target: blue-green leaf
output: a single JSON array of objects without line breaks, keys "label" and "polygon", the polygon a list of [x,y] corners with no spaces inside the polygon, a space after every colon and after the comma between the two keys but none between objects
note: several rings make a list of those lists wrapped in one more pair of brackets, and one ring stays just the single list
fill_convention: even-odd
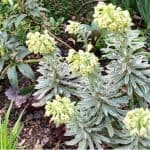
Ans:
[{"label": "blue-green leaf", "polygon": [[23,46],[16,47],[19,49],[19,50],[16,56],[16,59],[22,59],[28,55],[29,53],[30,55],[30,53],[27,48]]},{"label": "blue-green leaf", "polygon": [[33,71],[29,65],[28,64],[20,63],[22,64],[18,64],[17,66],[19,70],[23,75],[32,80],[35,80],[35,75]]},{"label": "blue-green leaf", "polygon": [[7,71],[7,75],[10,82],[12,86],[18,88],[18,78],[16,70],[16,66],[15,65],[10,67],[9,67]]}]

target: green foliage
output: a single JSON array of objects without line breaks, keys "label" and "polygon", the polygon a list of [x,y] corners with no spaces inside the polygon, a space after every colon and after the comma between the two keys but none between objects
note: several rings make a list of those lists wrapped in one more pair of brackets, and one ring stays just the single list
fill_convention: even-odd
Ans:
[{"label": "green foliage", "polygon": [[25,60],[30,53],[26,47],[25,42],[27,31],[32,30],[34,27],[34,30],[40,30],[41,27],[44,23],[44,17],[42,16],[46,11],[45,7],[44,9],[41,4],[39,4],[37,0],[27,0],[25,1],[15,1],[9,5],[9,3],[5,3],[5,5],[0,2],[0,11],[2,15],[1,20],[2,20],[0,36],[1,45],[0,52],[0,77],[1,79],[6,77],[6,75],[7,75],[10,82],[13,87],[18,88],[18,71],[23,75],[33,81],[35,80],[35,76],[28,62],[34,62],[34,60]]},{"label": "green foliage", "polygon": [[[110,76],[113,79],[114,87],[123,86],[125,85],[127,88],[127,93],[130,97],[134,97],[134,96],[143,98],[146,102],[150,103],[150,79],[149,81],[150,66],[148,62],[147,54],[148,53],[141,49],[144,47],[144,39],[141,37],[139,37],[139,32],[137,31],[130,30],[125,37],[121,36],[114,37],[114,35],[109,35],[106,39],[107,48],[105,48],[101,49],[107,54],[105,56],[109,58],[114,60],[108,67],[112,72]],[[135,103],[139,103],[141,102],[137,102]]]},{"label": "green foliage", "polygon": [[113,4],[118,5],[125,9],[130,11],[130,13],[133,13],[137,12],[137,7],[136,0],[110,0]]},{"label": "green foliage", "polygon": [[5,32],[1,32],[0,37],[1,35],[1,44],[3,48],[4,51],[2,57],[0,57],[0,66],[1,78],[4,78],[7,73],[7,75],[9,80],[12,86],[17,88],[18,86],[18,82],[17,69],[25,76],[30,79],[33,80],[35,79],[35,77],[34,73],[29,65],[23,62],[23,60],[29,53],[29,52],[26,47],[22,45],[18,39],[14,36],[11,36],[11,37]]},{"label": "green foliage", "polygon": [[87,148],[94,149],[96,146],[98,149],[102,149],[102,144],[103,142],[108,143],[110,142],[110,139],[107,137],[105,132],[103,132],[104,127],[105,129],[105,124],[95,124],[96,121],[97,123],[97,118],[94,117],[84,116],[83,115],[79,113],[76,120],[74,120],[70,122],[68,122],[67,127],[67,131],[65,135],[66,136],[68,136],[75,137],[71,140],[66,142],[67,145],[74,145],[78,144],[78,148],[81,149],[89,149]]},{"label": "green foliage", "polygon": [[62,57],[58,56],[56,54],[52,56],[51,55],[47,56],[46,55],[40,63],[39,69],[37,70],[41,75],[37,80],[38,84],[36,84],[35,89],[37,89],[37,90],[34,94],[34,96],[41,102],[33,104],[35,106],[37,106],[44,105],[46,101],[50,100],[56,95],[63,95],[69,97],[72,95],[77,96],[79,95],[80,90],[77,89],[80,88],[80,84],[81,80],[78,76],[72,75],[71,76],[70,70],[68,64],[64,61]]},{"label": "green foliage", "polygon": [[40,0],[48,10],[48,16],[53,16],[54,18],[65,17],[65,19],[67,19],[71,17],[72,15],[76,15],[76,13],[75,13],[79,7],[80,7],[82,2],[84,1],[82,0],[75,1],[73,0],[68,0],[70,1],[62,0],[48,0],[50,1],[44,0]]},{"label": "green foliage", "polygon": [[141,17],[144,21],[145,25],[148,30],[150,29],[150,16],[149,18],[150,10],[150,1],[148,0],[109,0],[114,4],[120,6],[125,9],[129,10],[131,14],[138,14],[136,13],[140,14]]},{"label": "green foliage", "polygon": [[[123,146],[124,136],[122,138],[118,133],[118,138],[115,132],[119,130],[124,132],[124,118],[128,109],[131,109],[137,107],[146,107],[150,102],[150,79],[149,81],[150,66],[148,62],[148,53],[143,49],[145,45],[144,39],[137,30],[131,30],[131,27],[122,26],[122,30],[127,32],[120,32],[117,30],[107,30],[108,27],[101,29],[105,22],[99,22],[97,26],[92,20],[92,25],[88,25],[73,21],[70,21],[66,28],[66,32],[75,37],[77,42],[82,42],[83,44],[80,50],[77,51],[70,49],[67,59],[60,56],[60,50],[53,54],[44,56],[40,64],[38,71],[41,75],[38,79],[38,82],[35,87],[37,90],[33,95],[40,101],[32,105],[39,106],[46,104],[44,103],[54,104],[58,104],[56,100],[52,99],[57,95],[67,97],[73,101],[77,101],[76,106],[77,110],[76,114],[69,118],[68,123],[66,123],[67,128],[66,135],[69,136],[73,136],[72,140],[66,142],[66,144],[71,145],[77,144],[79,149],[92,149],[96,148],[101,149],[103,142],[109,144],[107,145],[113,148],[119,148],[119,146]],[[100,49],[103,53],[103,58],[109,59],[110,63],[104,68],[100,67],[97,59],[95,59],[94,55],[92,51],[100,40],[101,36],[105,47]],[[51,110],[58,123],[63,117],[64,113],[61,106],[57,109],[51,108]],[[137,148],[135,144],[139,145],[142,143],[137,138],[133,138],[128,134],[127,134],[125,143],[134,146],[130,148]],[[121,13],[116,13],[121,8],[116,8],[113,5],[107,5],[103,3],[104,8],[111,7],[112,12],[114,7],[115,9],[115,14],[119,18],[123,17]],[[101,9],[94,12],[96,13],[96,18],[102,15],[103,19],[105,16],[105,12],[101,13]],[[82,72],[88,73],[89,69],[92,69],[92,74],[86,75]],[[118,21],[114,19],[115,23],[115,28]],[[102,71],[105,71],[106,75],[102,75]],[[144,148],[148,146],[143,144]],[[75,75],[79,73],[79,77]],[[52,100],[54,102],[47,102]],[[122,11],[126,14],[129,13]],[[95,68],[95,61],[96,61],[96,67]],[[106,12],[108,16],[110,14]],[[131,18],[129,18],[130,23]]]},{"label": "green foliage", "polygon": [[3,22],[3,30],[8,31],[12,33],[14,30],[14,35],[19,36],[19,38],[23,40],[25,38],[27,30],[32,30],[32,27],[34,27],[34,29],[39,30],[42,25],[44,21],[44,16],[41,15],[44,14],[47,10],[40,5],[37,0],[28,0],[26,1],[20,1],[16,2],[11,6],[9,6],[10,12],[8,16],[6,16]]},{"label": "green foliage", "polygon": [[[10,82],[13,87],[18,87],[18,71],[29,79],[34,80],[35,76],[31,68],[28,63],[40,61],[39,66],[37,71],[40,75],[35,86],[36,91],[33,95],[37,101],[32,106],[42,106],[49,103],[48,111],[48,115],[52,115],[53,119],[57,123],[66,123],[67,129],[66,136],[74,136],[72,140],[65,142],[69,145],[77,144],[79,149],[93,149],[95,148],[102,149],[104,143],[113,148],[118,148],[125,145],[132,149],[149,148],[148,138],[144,139],[137,137],[131,137],[125,127],[123,121],[127,111],[133,108],[142,107],[148,107],[150,102],[150,65],[148,59],[149,55],[145,50],[145,38],[136,30],[130,30],[131,20],[128,11],[124,11],[112,5],[101,3],[95,8],[94,17],[90,24],[84,24],[70,20],[65,30],[81,45],[80,49],[76,51],[51,33],[58,33],[59,27],[63,20],[56,19],[57,13],[51,18],[50,13],[54,10],[50,8],[59,9],[57,3],[65,5],[66,9],[63,7],[65,14],[67,9],[72,11],[73,1],[68,2],[63,0],[58,2],[42,0],[39,2],[36,0],[27,0],[25,1],[18,1],[10,4],[8,3],[2,4],[3,7],[0,6],[0,11],[4,14],[6,9],[8,15],[2,15],[0,19],[4,22],[1,26],[0,64],[1,79],[7,75]],[[25,42],[26,36],[28,41],[27,44],[30,51],[41,55],[41,60],[25,60],[30,53],[26,47]],[[96,52],[102,52],[102,58],[110,59],[108,65],[103,67],[99,65],[101,58],[94,57]],[[69,47],[69,55],[66,57],[61,56],[61,49],[57,47],[60,45],[61,41],[65,46]],[[75,113],[70,113],[68,118],[69,109],[65,110],[70,103],[75,104],[76,109]],[[62,103],[63,97],[57,101],[56,95],[59,95],[66,98]],[[130,8],[130,3],[126,0],[123,5]],[[25,93],[34,89],[30,87],[21,92]],[[128,18],[122,18],[123,13]],[[121,28],[121,30],[118,30],[118,23]],[[55,43],[54,38],[60,41]],[[45,28],[47,31],[44,35]],[[101,4],[103,5],[101,10]],[[67,99],[67,103],[64,102]],[[76,101],[75,103],[70,101]],[[64,14],[62,13],[59,17]],[[51,5],[53,3],[56,5]],[[111,12],[113,12],[113,17]],[[27,32],[29,33],[27,37]]]},{"label": "green foliage", "polygon": [[[96,80],[95,85],[91,87],[91,83],[88,87],[87,91],[83,96],[83,97],[79,103],[78,102],[78,106],[79,108],[82,113],[90,113],[88,114],[91,118],[96,117],[97,119],[96,121],[95,119],[95,124],[101,124],[99,123],[105,124],[105,126],[107,130],[110,137],[112,137],[114,133],[113,123],[118,121],[121,121],[123,116],[125,115],[125,111],[120,108],[120,105],[123,104],[125,104],[124,105],[128,103],[129,98],[128,96],[124,96],[115,89],[116,90],[114,90],[110,88],[108,89],[109,85],[110,87],[109,83],[101,82],[102,78],[100,78]],[[106,81],[106,78],[105,79]]]},{"label": "green foliage", "polygon": [[23,114],[23,111],[20,115],[16,122],[12,128],[13,129],[9,129],[8,127],[10,112],[11,111],[13,102],[12,101],[4,117],[4,119],[0,118],[0,149],[16,149],[17,147],[19,137],[20,131],[21,133],[22,126],[20,121]]},{"label": "green foliage", "polygon": [[122,128],[124,129],[120,131],[121,130],[115,130],[115,134],[116,134],[112,140],[111,139],[111,143],[113,143],[115,149],[120,150],[128,149],[135,150],[133,149],[139,150],[143,149],[148,150],[150,147],[150,142],[149,144],[150,138],[150,137],[143,138],[137,137],[139,136],[135,137],[130,136],[129,132],[126,128]]},{"label": "green foliage", "polygon": [[64,17],[59,17],[61,18],[56,19],[52,17],[51,16],[48,20],[49,24],[50,24],[50,28],[51,32],[55,34],[56,35],[61,33],[60,26],[61,28],[61,24],[64,22]]},{"label": "green foliage", "polygon": [[150,15],[149,17],[150,11],[150,1],[148,0],[136,0],[138,8],[138,12],[139,11],[141,16],[143,19],[148,30],[150,30]]},{"label": "green foliage", "polygon": [[[106,137],[111,140],[103,141],[113,148],[126,148],[121,146],[126,145],[128,149],[144,149],[149,148],[148,142],[149,138],[145,139],[141,139],[138,137],[134,138],[130,136],[128,132],[124,127],[123,121],[125,116],[126,112],[125,108],[130,109],[137,107],[145,107],[149,105],[150,101],[150,83],[149,81],[150,65],[148,61],[148,53],[144,49],[145,44],[144,40],[146,40],[141,36],[139,31],[135,30],[128,29],[126,33],[109,32],[105,30],[99,30],[93,23],[91,26],[91,33],[85,41],[92,42],[94,48],[94,43],[98,44],[99,40],[100,40],[99,33],[104,37],[105,47],[100,49],[103,53],[102,57],[110,59],[110,63],[106,67],[105,73],[108,73],[105,76],[98,73],[96,76],[88,77],[84,82],[82,90],[82,95],[79,99],[77,106],[79,113],[76,120],[72,120],[68,124],[68,129],[66,135],[74,136],[74,139],[66,143],[71,145],[74,144],[78,144],[78,149],[94,149],[95,147],[101,149],[102,143],[104,138],[94,138],[97,137],[101,137],[101,135]],[[88,44],[84,44],[84,49],[87,50]],[[94,35],[96,40],[97,41],[92,41]],[[122,136],[122,131],[126,135]],[[102,21],[100,25],[104,23]],[[77,35],[77,40],[79,38]]]}]

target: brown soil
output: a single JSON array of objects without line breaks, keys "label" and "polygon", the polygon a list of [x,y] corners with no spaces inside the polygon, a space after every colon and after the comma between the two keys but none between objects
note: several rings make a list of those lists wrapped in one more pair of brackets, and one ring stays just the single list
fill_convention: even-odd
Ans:
[{"label": "brown soil", "polygon": [[[23,127],[20,137],[18,146],[22,148],[22,147],[26,149],[33,149],[37,150],[42,149],[54,149],[52,150],[61,149],[74,149],[77,147],[70,147],[64,144],[66,140],[70,139],[70,137],[66,137],[64,136],[65,130],[65,126],[63,125],[57,128],[56,127],[54,123],[49,121],[51,119],[49,118],[44,117],[44,109],[43,107],[39,108],[35,108],[31,106],[32,100],[33,100],[32,95],[28,100],[26,104],[21,108],[16,108],[14,105],[10,115],[10,122],[9,126],[12,127],[14,123],[17,119],[24,106],[28,105],[22,119]],[[3,80],[0,83],[0,116],[4,115],[10,103],[10,102],[4,94],[5,90],[9,87],[8,82],[9,81]],[[24,83],[27,83],[29,81],[24,81]]]}]

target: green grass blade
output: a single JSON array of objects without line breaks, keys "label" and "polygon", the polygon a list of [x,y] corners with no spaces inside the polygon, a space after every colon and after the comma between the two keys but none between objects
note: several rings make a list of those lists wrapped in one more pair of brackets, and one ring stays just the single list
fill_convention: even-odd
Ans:
[{"label": "green grass blade", "polygon": [[21,132],[22,126],[20,122],[22,117],[25,110],[25,107],[24,109],[21,113],[19,117],[13,127],[9,133],[9,129],[8,127],[10,112],[12,108],[13,102],[14,101],[12,101],[4,117],[4,119],[3,121],[0,117],[0,149],[4,150],[7,149],[5,150],[10,149],[16,149],[16,147],[17,145],[20,132]]}]

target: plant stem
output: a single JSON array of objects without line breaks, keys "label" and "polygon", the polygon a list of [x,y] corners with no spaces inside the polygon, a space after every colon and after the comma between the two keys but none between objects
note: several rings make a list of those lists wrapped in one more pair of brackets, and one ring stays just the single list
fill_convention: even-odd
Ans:
[{"label": "plant stem", "polygon": [[50,35],[55,39],[64,45],[68,48],[71,49],[75,49],[73,48],[65,42],[59,38],[54,35],[53,33],[49,32],[48,31],[49,35]]},{"label": "plant stem", "polygon": [[23,60],[24,63],[36,63],[41,61],[43,59],[31,59],[27,60]]},{"label": "plant stem", "polygon": [[131,109],[133,109],[132,106],[134,106],[134,94],[131,95],[131,100],[130,105],[129,105]]},{"label": "plant stem", "polygon": [[10,65],[7,65],[4,69],[1,74],[2,77],[4,77],[7,72],[8,68],[13,64],[8,64]]}]

